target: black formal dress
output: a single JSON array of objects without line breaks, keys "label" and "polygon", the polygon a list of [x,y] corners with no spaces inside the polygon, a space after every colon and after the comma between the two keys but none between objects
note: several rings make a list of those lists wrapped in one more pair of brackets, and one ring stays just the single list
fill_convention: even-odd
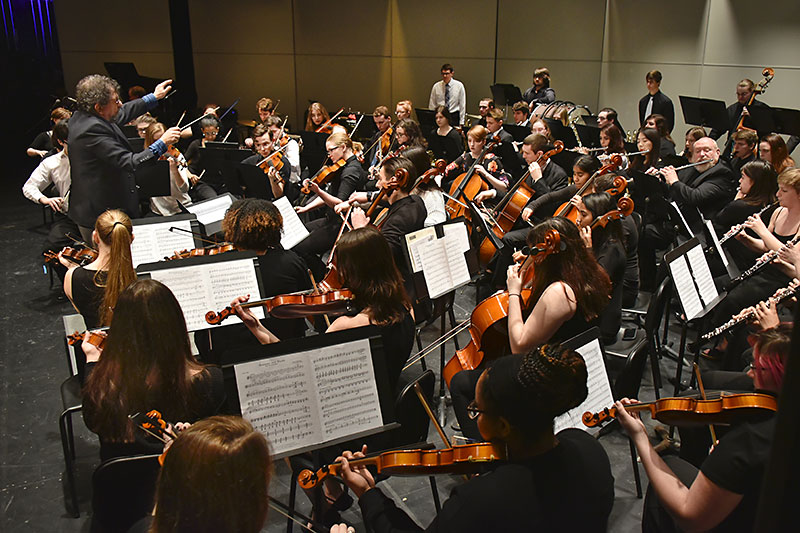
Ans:
[{"label": "black formal dress", "polygon": [[438,134],[438,130],[436,127],[429,136],[430,144],[429,148],[433,151],[434,159],[443,159],[448,163],[452,162],[460,156],[464,150],[464,140],[460,132],[454,128],[450,129],[447,134],[443,136]]}]

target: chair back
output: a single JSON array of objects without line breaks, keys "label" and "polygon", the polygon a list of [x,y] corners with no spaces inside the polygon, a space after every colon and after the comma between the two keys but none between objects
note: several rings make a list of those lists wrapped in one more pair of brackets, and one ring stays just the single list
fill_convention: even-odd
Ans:
[{"label": "chair back", "polygon": [[92,477],[92,532],[126,532],[136,522],[153,511],[156,484],[160,469],[158,459],[159,455],[142,455],[144,456],[121,457],[107,461],[98,466]]},{"label": "chair back", "polygon": [[418,377],[404,387],[397,397],[395,404],[395,411],[397,420],[402,426],[393,431],[391,437],[392,445],[396,447],[406,444],[422,442],[427,439],[430,424],[430,420],[415,391],[415,384],[419,382],[425,398],[430,406],[432,400],[436,379],[435,375],[431,370],[427,370]]},{"label": "chair back", "polygon": [[648,355],[649,345],[647,339],[642,339],[628,355],[621,371],[615,380],[612,388],[614,399],[618,400],[622,398],[637,398],[639,391]]}]

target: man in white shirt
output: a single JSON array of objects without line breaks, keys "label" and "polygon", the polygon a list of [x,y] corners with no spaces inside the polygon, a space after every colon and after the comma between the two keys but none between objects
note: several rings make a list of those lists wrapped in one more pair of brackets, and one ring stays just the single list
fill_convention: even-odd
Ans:
[{"label": "man in white shirt", "polygon": [[[53,220],[45,245],[42,250],[58,253],[66,246],[72,244],[72,240],[67,237],[67,233],[78,238],[80,234],[78,227],[71,219],[66,216],[68,196],[71,185],[70,164],[67,154],[68,120],[63,120],[54,126],[52,137],[53,143],[58,152],[42,160],[22,187],[22,191],[25,197],[35,203],[45,205],[54,211]],[[62,280],[66,270],[59,262],[50,263]],[[49,197],[42,192],[52,185],[55,189],[57,196]]]},{"label": "man in white shirt", "polygon": [[[293,183],[299,183],[301,170],[300,167],[300,148],[298,142],[291,138],[288,138],[288,143],[284,151],[286,158],[290,165],[290,181]],[[270,116],[263,123],[269,128],[273,142],[279,142],[278,138],[281,134],[288,135],[283,128],[283,122],[278,116]]]},{"label": "man in white shirt", "polygon": [[463,124],[466,110],[466,93],[463,83],[453,78],[454,70],[453,66],[448,63],[441,66],[442,80],[435,83],[432,87],[429,102],[429,109],[434,109],[440,105],[444,105],[450,111],[451,115],[458,118],[453,120],[453,124]]}]

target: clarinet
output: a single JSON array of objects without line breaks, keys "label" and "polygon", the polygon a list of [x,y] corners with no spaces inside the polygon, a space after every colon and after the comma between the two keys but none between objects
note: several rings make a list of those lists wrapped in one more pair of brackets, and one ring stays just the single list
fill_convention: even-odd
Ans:
[{"label": "clarinet", "polygon": [[[719,240],[720,245],[724,244],[725,242],[739,234],[745,227],[744,223],[732,226]],[[775,202],[764,207],[755,214],[760,217],[764,212],[770,209],[778,204],[778,202]]]},{"label": "clarinet", "polygon": [[[755,311],[751,311],[740,316],[731,318],[729,321],[705,334],[700,339],[706,341],[728,331],[738,325],[746,321],[755,316]],[[766,302],[767,307],[770,308],[773,301],[776,305],[795,295],[800,287],[800,283],[793,280],[788,286],[777,290]]]},{"label": "clarinet", "polygon": [[[727,291],[729,291],[743,281],[749,278],[761,270],[767,265],[777,258],[780,250],[771,250],[762,255],[755,263],[755,264],[735,278],[730,283],[727,288]],[[784,247],[794,245],[800,242],[800,234],[788,242]]]}]

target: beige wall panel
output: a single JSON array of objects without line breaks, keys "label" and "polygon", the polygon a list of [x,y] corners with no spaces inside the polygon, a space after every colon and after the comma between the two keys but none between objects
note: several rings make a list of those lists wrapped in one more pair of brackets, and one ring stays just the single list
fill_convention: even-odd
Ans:
[{"label": "beige wall panel", "polygon": [[712,0],[705,57],[705,64],[800,67],[800,34],[797,29],[800,18],[800,3],[796,0],[773,0],[769,2],[756,2],[741,0]]},{"label": "beige wall panel", "polygon": [[391,61],[387,58],[351,56],[297,56],[297,86],[298,90],[297,115],[301,120],[309,99],[320,100],[332,115],[342,107],[365,113],[371,113],[377,105],[389,105],[390,97]]},{"label": "beige wall panel", "polygon": [[65,1],[53,2],[57,19],[60,48],[62,52],[86,51],[133,52],[172,52],[169,16],[165,2],[161,0],[146,0],[136,3],[137,12],[155,14],[146,18],[127,15],[123,5],[95,0],[71,0]]},{"label": "beige wall panel", "polygon": [[457,69],[466,67],[458,58],[494,58],[496,6],[495,2],[486,2],[482,0],[463,0],[456,2],[434,2],[423,0],[394,0],[391,29],[393,57],[437,58],[438,68],[445,62],[453,63]]},{"label": "beige wall panel", "polygon": [[559,60],[600,60],[602,54],[605,2],[594,0],[574,0],[569,2],[555,3],[542,0],[503,0],[500,4],[500,12],[498,30],[498,58],[509,59],[527,59],[533,57],[544,57]]},{"label": "beige wall panel", "polygon": [[296,54],[348,55],[364,55],[387,56],[391,53],[390,19],[391,7],[389,2],[381,1],[360,2],[355,0],[295,0],[295,36]]},{"label": "beige wall panel", "polygon": [[666,2],[657,2],[653,0],[609,0],[608,5],[608,16],[606,28],[604,61],[613,61],[694,64],[702,62],[706,25],[707,0],[673,0]]},{"label": "beige wall panel", "polygon": [[598,85],[600,81],[601,62],[597,61],[561,61],[541,59],[519,60],[506,60],[498,60],[497,79],[499,83],[512,83],[518,86],[523,93],[532,85],[532,71],[539,66],[547,66],[551,73],[551,87],[555,90],[557,99],[571,101],[577,104],[588,105],[595,113],[597,108]]},{"label": "beige wall panel", "polygon": [[[265,96],[281,100],[279,112],[292,114],[295,108],[294,79],[293,61],[291,55],[250,55],[232,56],[225,54],[196,54],[194,59],[198,98],[198,106],[212,101],[220,105],[231,105],[237,98],[241,98],[237,108],[242,119],[252,119],[256,117],[255,103],[260,98]],[[291,124],[296,124],[296,117],[290,117]]]},{"label": "beige wall panel", "polygon": [[[442,63],[440,58],[423,58],[393,57],[392,62],[392,105],[402,99],[409,99],[413,101],[414,107],[427,108],[429,103],[430,91],[433,84],[441,79],[440,70]],[[480,97],[491,96],[489,88],[492,83],[493,61],[489,59],[474,59],[469,61],[463,60],[454,64],[456,70],[454,77],[464,83],[466,91],[467,103],[467,112],[473,114],[477,113]]]},{"label": "beige wall panel", "polygon": [[192,0],[189,4],[193,48],[195,54],[203,53],[258,54],[268,53],[281,54],[291,54],[293,50],[291,0],[237,0],[225,3],[214,0]]},{"label": "beige wall panel", "polygon": [[80,79],[89,74],[99,74],[108,75],[103,62],[133,62],[141,75],[151,77],[168,79],[174,75],[174,66],[172,53],[107,52],[62,52],[62,63],[66,88],[69,93],[74,95],[75,86]]},{"label": "beige wall panel", "polygon": [[[647,92],[644,80],[645,67],[638,63],[604,63],[601,79],[600,101],[597,109],[604,107],[611,107],[618,111],[622,125],[627,130],[634,130],[638,128],[638,102]],[[663,73],[662,90],[673,102],[675,113],[675,126],[673,130],[673,137],[678,145],[678,153],[682,149],[680,146],[683,135],[687,128],[684,122],[679,99],[679,95],[698,96],[700,92],[700,84],[702,70],[700,66],[689,66],[655,64],[651,65]]]}]

